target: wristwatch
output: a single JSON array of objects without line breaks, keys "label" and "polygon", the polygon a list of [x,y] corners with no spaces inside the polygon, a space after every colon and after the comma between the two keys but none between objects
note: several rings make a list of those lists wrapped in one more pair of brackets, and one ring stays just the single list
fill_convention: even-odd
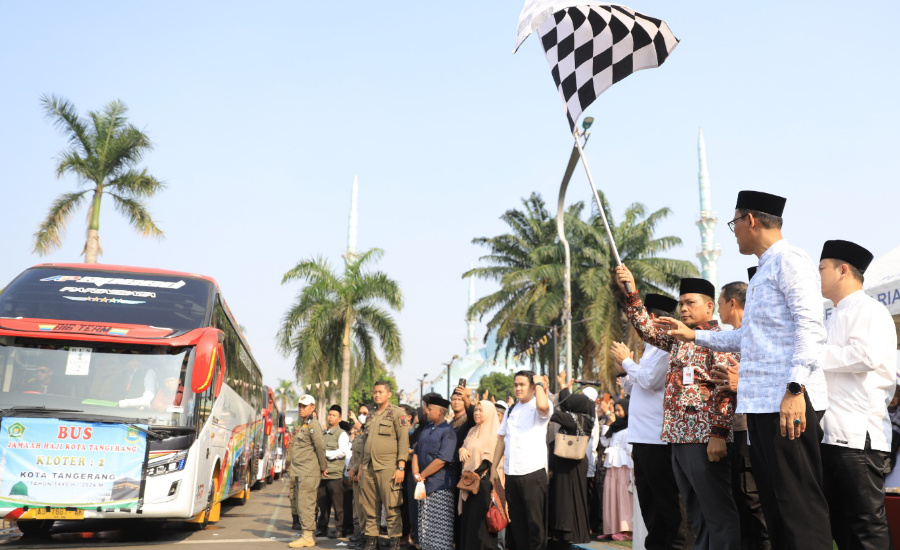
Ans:
[{"label": "wristwatch", "polygon": [[533,385],[537,386],[541,386],[540,387],[544,388],[544,383],[542,382],[537,382]]},{"label": "wristwatch", "polygon": [[405,471],[405,466],[398,466],[397,469],[398,470],[402,472]]},{"label": "wristwatch", "polygon": [[805,389],[805,386],[799,383],[795,382],[789,382],[787,385],[787,391],[793,395],[801,395]]}]

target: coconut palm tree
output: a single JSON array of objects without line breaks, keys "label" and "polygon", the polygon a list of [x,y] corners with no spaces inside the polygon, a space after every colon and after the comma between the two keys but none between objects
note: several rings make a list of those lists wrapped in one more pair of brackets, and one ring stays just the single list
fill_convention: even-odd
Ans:
[{"label": "coconut palm tree", "polygon": [[87,119],[80,117],[71,102],[55,95],[45,96],[40,97],[47,117],[68,137],[69,148],[61,153],[56,168],[57,178],[74,174],[82,190],[75,192],[63,193],[52,204],[47,216],[34,236],[34,252],[44,256],[61,245],[62,233],[71,215],[91,192],[86,241],[83,251],[86,263],[95,263],[101,251],[99,236],[99,217],[103,195],[110,195],[116,208],[141,236],[161,238],[164,234],[157,226],[142,200],[153,196],[164,188],[164,184],[137,166],[147,151],[152,150],[152,144],[146,134],[126,120],[126,105],[118,100],[110,102],[100,111],[88,111]]},{"label": "coconut palm tree", "polygon": [[333,379],[340,372],[342,409],[348,411],[352,363],[358,371],[373,371],[377,361],[374,338],[376,338],[388,364],[397,364],[403,354],[400,331],[390,313],[382,307],[382,303],[399,312],[403,305],[402,294],[397,283],[380,271],[368,271],[367,266],[384,256],[381,249],[372,249],[348,260],[343,275],[332,271],[327,261],[321,258],[301,261],[283,276],[282,285],[297,280],[307,283],[285,314],[277,337],[280,350],[287,356],[295,355],[295,374],[306,382],[315,382]]}]

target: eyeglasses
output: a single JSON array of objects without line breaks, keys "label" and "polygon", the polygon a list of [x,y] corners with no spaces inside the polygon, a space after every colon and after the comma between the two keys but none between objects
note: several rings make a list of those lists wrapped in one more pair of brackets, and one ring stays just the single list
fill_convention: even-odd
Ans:
[{"label": "eyeglasses", "polygon": [[750,213],[747,213],[743,215],[735,218],[727,223],[727,225],[733,234],[734,234],[736,222],[747,217]]}]

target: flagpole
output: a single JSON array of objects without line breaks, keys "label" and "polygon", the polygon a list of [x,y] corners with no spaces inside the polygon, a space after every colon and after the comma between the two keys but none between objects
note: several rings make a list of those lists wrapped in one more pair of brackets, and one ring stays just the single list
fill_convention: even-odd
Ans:
[{"label": "flagpole", "polygon": [[[607,219],[605,215],[605,210],[601,202],[588,165],[587,160],[580,142],[578,138],[578,131],[577,127],[573,134],[576,146],[586,172],[587,176],[593,195],[596,204],[600,213],[614,257],[618,266],[623,265]],[[632,292],[631,285],[625,282],[625,291],[629,294]]]}]

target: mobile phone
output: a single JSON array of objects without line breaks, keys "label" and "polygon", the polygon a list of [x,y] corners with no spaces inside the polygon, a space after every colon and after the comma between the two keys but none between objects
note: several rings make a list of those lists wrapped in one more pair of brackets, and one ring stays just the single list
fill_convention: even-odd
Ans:
[{"label": "mobile phone", "polygon": [[465,378],[460,378],[457,386],[466,387],[467,381]]}]

